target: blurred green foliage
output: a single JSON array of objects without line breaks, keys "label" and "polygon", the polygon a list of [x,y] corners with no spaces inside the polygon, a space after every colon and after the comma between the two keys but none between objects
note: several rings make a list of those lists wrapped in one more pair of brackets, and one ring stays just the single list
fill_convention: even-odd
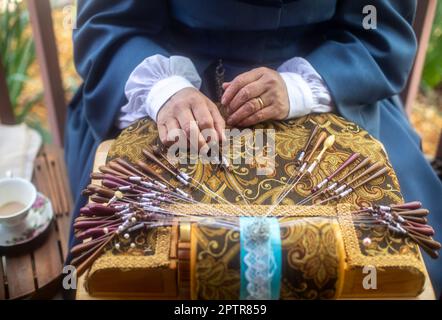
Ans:
[{"label": "blurred green foliage", "polygon": [[13,107],[17,123],[25,122],[42,134],[44,140],[49,140],[50,136],[36,116],[31,113],[33,106],[38,102],[42,101],[43,93],[39,92],[26,99],[22,99],[23,90],[26,82],[30,80],[28,72],[30,67],[36,59],[36,55],[31,32],[29,28],[29,15],[23,3],[15,0],[0,0],[0,55],[5,70],[10,99]]},{"label": "blurred green foliage", "polygon": [[434,89],[442,87],[442,1],[439,0],[434,24],[430,42],[428,50],[424,69],[423,74],[422,82],[424,89]]},{"label": "blurred green foliage", "polygon": [[[34,44],[30,35],[26,33],[26,29],[29,22],[29,18],[27,12],[23,10],[22,5],[14,5],[14,0],[7,0],[5,10],[1,13],[0,20],[0,55],[3,59],[3,63],[6,73],[10,97],[13,107],[18,110],[19,99],[25,83],[29,78],[27,74],[29,68],[35,59],[35,53]],[[27,110],[32,107],[26,107],[20,113],[16,110],[16,114],[17,118],[22,120]],[[11,9],[15,6],[15,10]]]}]

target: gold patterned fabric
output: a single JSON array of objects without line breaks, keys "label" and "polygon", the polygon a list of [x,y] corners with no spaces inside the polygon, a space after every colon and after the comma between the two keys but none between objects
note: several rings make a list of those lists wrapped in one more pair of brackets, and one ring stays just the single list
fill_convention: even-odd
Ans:
[{"label": "gold patterned fabric", "polygon": [[[310,194],[311,188],[332,172],[353,152],[358,152],[363,156],[382,163],[389,168],[388,173],[358,190],[345,201],[349,203],[365,206],[371,203],[388,204],[401,202],[402,198],[397,178],[389,162],[382,144],[370,136],[366,131],[342,118],[332,114],[321,114],[308,116],[285,122],[272,122],[255,126],[254,130],[261,130],[271,129],[275,130],[276,159],[275,160],[276,170],[267,176],[256,176],[257,167],[266,165],[266,157],[255,157],[252,164],[244,164],[247,156],[244,145],[253,143],[250,135],[241,141],[241,152],[230,151],[228,155],[232,164],[239,156],[241,165],[233,165],[233,173],[227,173],[222,170],[215,170],[216,165],[204,165],[200,162],[193,164],[182,166],[182,170],[230,202],[235,203],[244,201],[239,195],[236,186],[241,189],[249,202],[256,204],[269,204],[273,203],[294,171],[294,159],[298,151],[303,147],[316,122],[330,134],[334,134],[336,138],[336,143],[321,162],[314,176],[304,179],[297,187],[295,191],[290,193],[282,204],[294,204]],[[145,158],[142,154],[142,149],[159,143],[158,135],[155,124],[146,118],[134,124],[121,133],[109,153],[109,158],[124,157],[133,161]],[[199,192],[191,194],[198,200],[207,203],[213,203],[217,201]],[[169,175],[157,167],[156,169],[170,179]],[[248,150],[254,149],[252,145]]]},{"label": "gold patterned fabric", "polygon": [[282,278],[281,299],[330,299],[339,296],[339,276],[343,276],[339,272],[340,261],[345,260],[345,254],[342,250],[342,245],[337,220],[329,218],[317,217],[313,218],[302,218],[292,222],[290,225],[281,229],[282,247],[282,255],[283,259],[282,268],[283,280]]},{"label": "gold patterned fabric", "polygon": [[[319,114],[284,122],[274,122],[258,125],[252,129],[275,129],[275,171],[262,176],[256,175],[256,169],[266,164],[266,157],[258,157],[250,164],[233,165],[232,173],[215,169],[215,165],[197,163],[180,166],[182,170],[218,195],[239,206],[242,210],[235,210],[229,205],[219,204],[212,198],[197,190],[192,190],[192,196],[200,201],[200,205],[182,208],[192,214],[220,211],[236,215],[263,215],[274,202],[294,171],[293,159],[304,144],[316,122],[322,129],[336,137],[336,143],[325,155],[318,168],[312,176],[304,178],[276,209],[272,215],[300,220],[290,228],[281,228],[283,252],[284,278],[281,290],[281,297],[287,299],[314,299],[344,297],[354,297],[415,296],[422,290],[424,278],[424,267],[418,247],[412,242],[399,237],[382,228],[353,223],[351,213],[353,206],[386,205],[403,202],[397,178],[381,143],[355,124],[333,114]],[[233,298],[238,295],[239,276],[237,255],[239,248],[237,236],[233,230],[214,229],[207,226],[192,226],[192,291],[195,298]],[[332,172],[354,152],[383,164],[389,169],[385,175],[374,180],[340,201],[339,205],[303,207],[301,211],[295,204],[310,194],[311,188]],[[97,260],[88,275],[88,282],[93,283],[97,292],[102,292],[97,275],[104,272],[111,273],[120,267],[126,270],[173,270],[177,257],[173,255],[173,249],[163,244],[161,254],[145,248],[158,248],[158,235],[143,235],[147,240],[140,241],[134,249],[123,245],[119,251],[109,250]],[[144,118],[123,131],[115,141],[108,155],[108,161],[117,157],[123,157],[130,161],[145,160],[142,150],[158,143],[158,135],[155,124]],[[368,291],[362,287],[363,267],[368,265],[378,267],[379,289]],[[154,169],[175,185],[174,178],[152,163]],[[242,151],[228,154],[231,161],[238,157],[243,159],[248,156]],[[163,228],[164,233],[172,240],[178,236],[169,228]],[[245,204],[238,191],[240,190],[252,207]],[[175,296],[180,288],[176,288],[166,296]],[[363,240],[369,236],[371,243],[365,246]],[[136,266],[127,266],[131,260],[136,261]],[[242,139],[242,145],[249,143],[250,139]],[[216,243],[216,248],[209,247],[209,243]],[[216,251],[225,247],[226,251]],[[158,260],[162,263],[153,266]]]},{"label": "gold patterned fabric", "polygon": [[196,224],[192,226],[191,245],[191,299],[227,300],[239,299],[240,293],[240,235],[238,231],[233,229],[215,226],[200,226]]},{"label": "gold patterned fabric", "polygon": [[[317,217],[313,218],[293,218],[280,221],[289,224],[280,228],[282,257],[281,299],[328,299],[336,297],[338,285],[339,263],[344,257],[344,252],[338,249],[338,228],[336,219]],[[191,261],[192,283],[192,299],[216,300],[221,299],[240,299],[240,236],[237,230],[220,227],[202,226],[194,224],[192,230]]]}]

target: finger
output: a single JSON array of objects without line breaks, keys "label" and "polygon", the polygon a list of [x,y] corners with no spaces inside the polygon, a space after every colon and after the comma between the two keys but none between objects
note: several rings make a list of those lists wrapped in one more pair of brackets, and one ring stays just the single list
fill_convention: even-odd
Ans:
[{"label": "finger", "polygon": [[183,108],[182,112],[178,112],[177,118],[181,128],[184,132],[186,136],[190,143],[191,147],[196,148],[199,150],[203,148],[208,149],[207,144],[200,131],[192,112],[190,108]]},{"label": "finger", "polygon": [[273,109],[271,106],[263,109],[251,115],[237,124],[240,127],[247,127],[272,119],[273,113]]},{"label": "finger", "polygon": [[221,103],[224,105],[229,105],[234,96],[238,93],[239,90],[248,84],[257,80],[261,77],[263,73],[262,69],[254,69],[250,71],[242,74],[238,76],[233,80],[225,91],[222,98]]},{"label": "finger", "polygon": [[202,134],[200,130],[196,121],[192,121],[194,122],[191,122],[191,137],[190,139],[191,147],[198,149],[196,150],[201,150],[202,153],[206,153],[209,149],[209,147],[206,140]]},{"label": "finger", "polygon": [[261,99],[264,104],[264,107],[257,98],[254,98],[248,101],[237,109],[233,114],[228,117],[227,123],[232,126],[236,125],[253,114],[259,111],[264,108],[269,105],[265,102],[269,100],[266,93],[265,93],[261,95]]},{"label": "finger", "polygon": [[224,90],[225,90],[230,86],[231,82],[226,82],[222,84],[223,91]]},{"label": "finger", "polygon": [[191,122],[194,122],[195,120],[192,113],[190,109],[190,105],[189,107],[185,107],[183,106],[182,110],[175,115],[181,129],[184,133],[187,139],[191,138],[190,137],[191,129]]},{"label": "finger", "polygon": [[222,142],[226,141],[225,130],[225,121],[219,111],[217,107],[213,104],[213,106],[209,107],[209,110],[213,119],[214,125],[214,127],[221,141]]},{"label": "finger", "polygon": [[[180,126],[178,122],[175,118],[172,118],[167,120],[164,126],[166,129],[166,134],[163,142],[163,138],[161,141],[167,146],[169,146],[178,140],[179,140],[180,136]],[[160,138],[161,140],[161,136],[160,134]]]},{"label": "finger", "polygon": [[[198,105],[192,105],[191,109],[194,117],[201,132],[205,130],[211,129],[211,130],[215,131],[213,118],[204,100],[200,100],[202,101],[199,101]],[[213,137],[217,140],[219,140],[217,136]]]},{"label": "finger", "polygon": [[167,128],[165,124],[158,124],[158,128],[159,138],[161,142],[163,145],[167,145]]},{"label": "finger", "polygon": [[233,113],[240,107],[250,100],[258,97],[263,94],[266,90],[265,86],[263,81],[259,80],[251,83],[245,86],[239,90],[230,103],[228,107],[228,113],[231,114]]}]

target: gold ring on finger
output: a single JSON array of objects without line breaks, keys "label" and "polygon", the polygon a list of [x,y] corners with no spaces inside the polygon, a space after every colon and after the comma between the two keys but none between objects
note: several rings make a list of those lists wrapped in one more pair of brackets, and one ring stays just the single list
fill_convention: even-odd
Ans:
[{"label": "gold ring on finger", "polygon": [[266,106],[265,105],[261,97],[257,97],[257,100],[260,106],[260,109],[262,109]]}]

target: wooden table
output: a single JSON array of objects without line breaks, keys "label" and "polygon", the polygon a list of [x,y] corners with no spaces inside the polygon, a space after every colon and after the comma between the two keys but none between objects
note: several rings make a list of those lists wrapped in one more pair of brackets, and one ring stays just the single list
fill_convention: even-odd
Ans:
[{"label": "wooden table", "polygon": [[[4,253],[0,253],[0,299],[38,298],[42,299],[52,298],[59,288],[59,280],[61,276],[64,261],[67,254],[70,219],[70,214],[72,207],[72,201],[68,185],[62,150],[55,147],[45,146],[42,151],[36,159],[33,179],[38,191],[50,198],[54,211],[54,220],[47,231],[36,240],[23,247],[10,249]],[[63,192],[65,205],[60,204],[61,199],[54,197],[55,193],[59,195]],[[55,181],[56,183],[51,185],[46,182]]]}]

